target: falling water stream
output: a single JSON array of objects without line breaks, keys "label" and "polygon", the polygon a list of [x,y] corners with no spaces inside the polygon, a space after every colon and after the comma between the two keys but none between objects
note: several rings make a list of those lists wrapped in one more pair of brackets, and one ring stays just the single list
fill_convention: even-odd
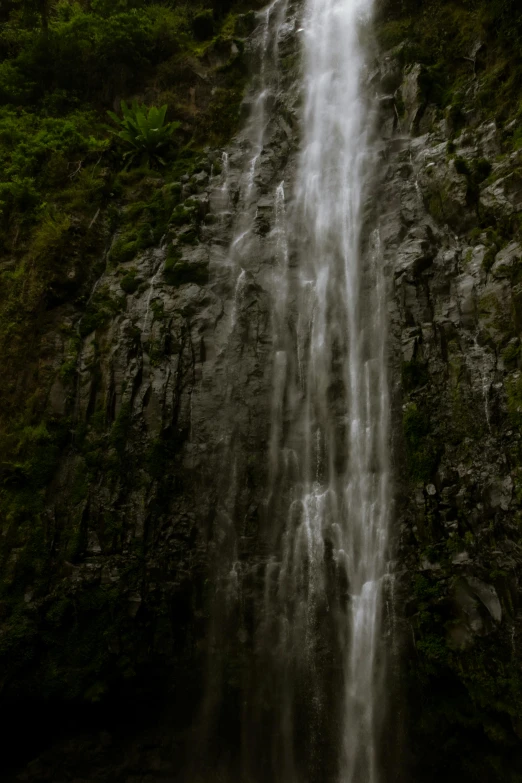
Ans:
[{"label": "falling water stream", "polygon": [[[293,452],[298,474],[290,491],[286,526],[282,534],[280,565],[271,608],[279,615],[285,657],[305,659],[305,667],[318,666],[317,614],[338,607],[335,613],[343,673],[339,766],[339,780],[343,783],[376,783],[378,776],[378,729],[382,711],[381,596],[386,567],[389,504],[388,404],[385,303],[378,234],[362,236],[363,211],[370,165],[371,113],[361,86],[365,61],[360,39],[361,27],[371,16],[372,0],[307,0],[303,24],[305,99],[302,142],[289,235],[297,242],[299,286],[294,301],[287,300],[287,319],[281,313],[286,290],[279,280],[275,288],[275,346],[271,460],[271,477],[285,474],[282,462]],[[280,326],[297,312],[297,339]],[[337,590],[331,586],[327,570],[332,560],[337,574]],[[289,253],[280,250],[279,271]],[[268,579],[274,580],[274,564],[270,563]],[[281,486],[273,485],[273,496],[281,492]]]},{"label": "falling water stream", "polygon": [[[383,588],[387,575],[390,480],[385,288],[378,229],[368,227],[368,203],[373,164],[373,107],[364,85],[366,55],[363,40],[371,20],[373,0],[306,0],[298,10],[294,28],[302,43],[302,107],[299,158],[288,176],[271,185],[272,229],[265,241],[272,244],[271,276],[262,280],[270,298],[272,345],[270,424],[262,573],[262,606],[257,607],[252,681],[244,690],[241,781],[271,780],[277,783],[380,783],[380,728],[384,712]],[[237,328],[243,290],[250,278],[259,198],[256,175],[264,155],[268,102],[278,83],[278,42],[287,14],[295,13],[295,3],[276,0],[261,15],[261,68],[246,135],[250,150],[243,167],[240,213],[229,252],[237,274],[230,330]],[[237,567],[233,565],[235,591],[240,589]],[[270,757],[264,768],[258,760]]]}]

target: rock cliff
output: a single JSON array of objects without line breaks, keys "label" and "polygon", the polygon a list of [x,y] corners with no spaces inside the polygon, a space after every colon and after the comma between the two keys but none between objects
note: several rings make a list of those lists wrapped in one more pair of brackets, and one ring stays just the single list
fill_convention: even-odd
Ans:
[{"label": "rock cliff", "polygon": [[[518,476],[520,472],[518,279],[520,253],[518,172],[520,153],[513,137],[518,125],[501,101],[509,86],[499,84],[497,101],[482,99],[498,57],[494,42],[484,40],[484,30],[453,28],[450,7],[432,10],[431,20],[417,18],[418,42],[405,39],[380,57],[378,78],[388,93],[382,127],[383,182],[380,191],[384,199],[381,234],[390,273],[391,298],[390,323],[394,366],[397,536],[394,626],[402,638],[413,771],[414,779],[518,780],[521,773],[520,718],[520,553]],[[431,65],[427,33],[434,37],[443,30],[448,50]],[[381,34],[398,22],[392,8]]]}]

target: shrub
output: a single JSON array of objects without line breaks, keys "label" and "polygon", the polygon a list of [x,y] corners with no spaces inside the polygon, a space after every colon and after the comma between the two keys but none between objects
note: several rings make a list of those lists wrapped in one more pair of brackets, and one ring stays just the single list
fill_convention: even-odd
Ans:
[{"label": "shrub", "polygon": [[172,133],[179,128],[180,123],[176,122],[164,123],[167,110],[167,104],[158,109],[152,106],[148,109],[134,101],[130,109],[123,100],[121,106],[123,117],[121,118],[113,112],[108,112],[110,117],[121,126],[121,130],[112,133],[126,145],[132,148],[123,154],[124,159],[128,159],[128,165],[135,161],[138,156],[148,164],[155,162],[166,165],[160,154],[172,141]]},{"label": "shrub", "polygon": [[131,228],[123,233],[113,245],[110,252],[110,261],[114,265],[127,262],[133,259],[139,252],[148,248],[154,243],[154,236],[150,224],[144,223],[137,228]]},{"label": "shrub", "polygon": [[120,281],[120,285],[123,291],[127,294],[134,294],[140,285],[140,281],[137,277],[137,272],[135,269],[131,269]]},{"label": "shrub", "polygon": [[66,238],[71,225],[71,221],[69,215],[53,214],[47,214],[39,225],[35,233],[31,246],[31,252],[33,257],[37,257],[51,259],[62,252],[66,245]]},{"label": "shrub", "polygon": [[6,182],[0,183],[0,213],[6,217],[14,210],[22,212],[30,211],[39,203],[39,195],[34,185],[34,179],[27,177],[22,177],[15,175],[10,182]]}]

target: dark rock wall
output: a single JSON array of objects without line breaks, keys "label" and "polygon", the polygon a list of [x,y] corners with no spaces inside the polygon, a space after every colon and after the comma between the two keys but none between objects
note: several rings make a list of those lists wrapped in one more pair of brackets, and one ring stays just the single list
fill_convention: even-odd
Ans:
[{"label": "dark rock wall", "polygon": [[[381,236],[390,274],[390,320],[394,371],[397,543],[392,626],[402,652],[403,694],[397,704],[397,716],[409,726],[408,754],[414,780],[520,780],[522,775],[521,706],[520,460],[520,357],[519,279],[522,257],[519,228],[522,188],[519,180],[520,152],[511,137],[516,123],[499,112],[481,109],[476,103],[499,53],[492,51],[477,64],[485,45],[479,38],[461,45],[461,54],[468,57],[467,71],[439,52],[439,74],[454,63],[457,89],[441,101],[426,86],[428,65],[422,59],[422,31],[417,40],[419,62],[412,61],[411,38],[381,56],[379,78],[389,96],[382,123],[383,205]],[[433,12],[431,31],[444,23]]]}]

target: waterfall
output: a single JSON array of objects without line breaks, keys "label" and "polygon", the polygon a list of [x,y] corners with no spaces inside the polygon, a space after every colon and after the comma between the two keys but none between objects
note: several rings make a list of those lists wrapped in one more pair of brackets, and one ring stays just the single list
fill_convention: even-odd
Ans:
[{"label": "waterfall", "polygon": [[[287,231],[295,242],[297,275],[286,303],[286,316],[281,316],[281,295],[288,289],[279,280],[274,288],[274,394],[270,464],[272,507],[279,518],[276,497],[286,496],[286,522],[276,534],[280,541],[280,571],[270,610],[279,621],[279,652],[314,679],[319,665],[321,614],[331,611],[336,630],[342,670],[342,703],[340,710],[338,778],[342,783],[375,783],[378,779],[378,723],[382,713],[381,596],[385,574],[390,496],[388,455],[389,409],[387,377],[385,298],[378,233],[363,236],[364,205],[371,165],[371,112],[362,88],[365,61],[360,29],[371,18],[372,0],[307,0],[302,30],[304,45],[304,104],[301,153],[298,166],[292,214]],[[291,484],[286,478],[276,483],[275,477],[285,475],[284,460],[291,449],[299,466]],[[312,698],[319,712],[328,704],[317,682]],[[295,700],[295,684],[286,682],[282,690],[289,705]],[[282,335],[281,324],[294,319],[299,327]],[[274,581],[274,562],[267,566],[267,578]],[[334,563],[337,586],[328,573]]]},{"label": "waterfall", "polygon": [[[228,544],[219,548],[210,671],[215,671],[207,688],[206,732],[218,737],[219,706],[223,699],[223,666],[216,651],[230,649],[231,629],[240,617],[239,637],[252,639],[250,664],[241,684],[240,759],[222,779],[252,783],[380,783],[381,724],[385,707],[385,633],[383,618],[383,587],[389,577],[387,562],[390,492],[386,295],[379,233],[369,197],[375,158],[372,141],[374,108],[365,86],[366,62],[365,40],[371,21],[373,0],[305,0],[304,5],[276,0],[260,15],[255,50],[259,55],[259,72],[249,96],[250,119],[238,141],[242,163],[236,180],[238,199],[228,252],[232,296],[225,350],[238,351],[255,291],[262,291],[269,304],[271,357],[266,374],[271,383],[268,417],[266,485],[255,557],[238,559],[230,523],[220,536]],[[279,112],[285,104],[280,53],[291,40],[301,45],[300,101],[299,151],[280,167],[269,163],[281,141]],[[236,467],[246,457],[234,454]],[[227,508],[235,508],[229,491]]]}]

